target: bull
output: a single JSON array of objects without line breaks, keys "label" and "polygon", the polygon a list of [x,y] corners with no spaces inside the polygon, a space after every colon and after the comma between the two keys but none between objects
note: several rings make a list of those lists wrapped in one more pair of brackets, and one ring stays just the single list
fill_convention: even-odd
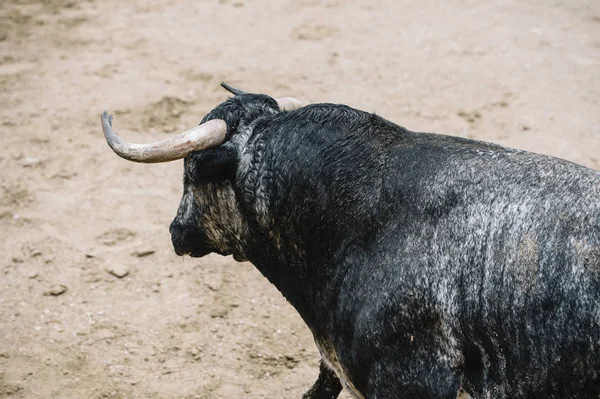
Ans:
[{"label": "bull", "polygon": [[381,117],[343,105],[316,104],[299,107],[297,100],[247,93],[222,84],[234,95],[208,113],[197,128],[162,142],[143,145],[128,143],[114,133],[111,116],[104,112],[101,119],[106,141],[119,156],[141,163],[184,159],[183,196],[170,230],[175,253],[199,258],[213,252],[252,262],[287,299],[309,327],[322,358],[319,377],[303,398],[336,398],[344,386],[356,398],[455,398],[461,387],[476,398],[532,398],[599,397],[600,389],[600,172],[564,160],[459,137],[410,131]]}]

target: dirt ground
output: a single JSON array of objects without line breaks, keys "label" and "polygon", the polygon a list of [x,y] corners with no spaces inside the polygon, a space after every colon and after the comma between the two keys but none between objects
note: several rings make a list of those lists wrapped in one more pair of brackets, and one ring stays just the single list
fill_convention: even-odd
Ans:
[{"label": "dirt ground", "polygon": [[287,302],[250,264],[212,255],[200,260],[174,256],[167,228],[177,209],[181,190],[182,161],[156,165],[133,164],[116,157],[105,143],[98,118],[103,109],[115,113],[115,129],[128,139],[146,143],[196,125],[205,113],[228,96],[218,85],[223,79],[243,89],[277,96],[290,95],[312,102],[339,102],[377,113],[410,129],[467,136],[562,157],[596,169],[600,168],[600,1],[592,0],[475,1],[285,0],[253,2],[246,0],[193,1],[145,0],[0,0],[0,398],[298,398],[316,379],[318,355],[308,330]]}]

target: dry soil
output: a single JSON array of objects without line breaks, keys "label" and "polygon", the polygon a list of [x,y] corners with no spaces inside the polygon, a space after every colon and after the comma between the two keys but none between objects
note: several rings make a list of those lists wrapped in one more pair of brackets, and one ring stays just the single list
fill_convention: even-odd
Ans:
[{"label": "dry soil", "polygon": [[198,124],[203,115],[228,96],[218,85],[223,79],[243,89],[277,96],[292,95],[310,102],[338,102],[377,113],[410,129],[460,135],[563,157],[596,169],[600,168],[600,2],[596,0],[413,1],[355,0],[208,1],[144,0],[0,0],[0,398],[299,398],[317,376],[318,355],[307,328],[286,301],[251,265],[212,255],[200,260],[174,256],[167,228],[177,208],[181,189],[182,161],[156,165],[126,163],[109,150],[100,131],[99,114],[106,109],[115,113],[115,129],[131,141],[153,141]]}]

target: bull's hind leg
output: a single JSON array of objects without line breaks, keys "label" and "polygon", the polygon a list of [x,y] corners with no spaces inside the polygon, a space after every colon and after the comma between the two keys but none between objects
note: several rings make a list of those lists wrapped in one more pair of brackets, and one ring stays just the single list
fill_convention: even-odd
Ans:
[{"label": "bull's hind leg", "polygon": [[336,399],[341,391],[342,389],[342,385],[334,372],[324,365],[323,360],[320,363],[320,370],[318,378],[310,390],[303,395],[303,399]]}]

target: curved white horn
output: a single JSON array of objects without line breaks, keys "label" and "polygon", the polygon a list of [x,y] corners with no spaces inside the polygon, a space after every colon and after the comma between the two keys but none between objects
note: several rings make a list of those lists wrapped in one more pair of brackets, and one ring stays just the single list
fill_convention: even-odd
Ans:
[{"label": "curved white horn", "polygon": [[300,101],[294,98],[290,97],[280,97],[282,98],[277,98],[276,101],[280,109],[286,111],[290,111],[298,109],[302,107]]},{"label": "curved white horn", "polygon": [[130,143],[124,140],[117,135],[112,128],[112,116],[105,112],[101,115],[101,121],[104,134],[108,144],[116,154],[125,159],[136,162],[149,163],[155,163],[166,162],[184,158],[192,152],[220,145],[225,140],[227,129],[225,121],[218,119],[210,120],[205,123],[171,138],[156,142],[147,144],[138,144]]}]

